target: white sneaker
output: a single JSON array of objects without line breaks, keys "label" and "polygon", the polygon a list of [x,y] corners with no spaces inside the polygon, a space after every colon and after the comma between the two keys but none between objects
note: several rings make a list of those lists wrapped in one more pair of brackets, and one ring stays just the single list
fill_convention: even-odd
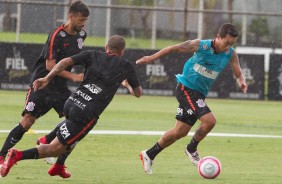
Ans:
[{"label": "white sneaker", "polygon": [[153,174],[151,167],[152,167],[153,162],[154,161],[150,159],[146,153],[146,150],[142,150],[144,151],[141,151],[139,155],[142,162],[143,167],[145,172],[148,174]]},{"label": "white sneaker", "polygon": [[[37,145],[45,144],[49,144],[46,139],[46,136],[45,136],[38,138],[36,142]],[[43,159],[45,160],[44,161],[48,162],[46,163],[52,165],[56,163],[56,158],[54,157],[47,157]]]},{"label": "white sneaker", "polygon": [[187,155],[194,166],[198,166],[199,162],[200,162],[201,158],[198,152],[198,151],[193,152],[195,153],[190,153],[186,148],[185,151],[186,155]]}]

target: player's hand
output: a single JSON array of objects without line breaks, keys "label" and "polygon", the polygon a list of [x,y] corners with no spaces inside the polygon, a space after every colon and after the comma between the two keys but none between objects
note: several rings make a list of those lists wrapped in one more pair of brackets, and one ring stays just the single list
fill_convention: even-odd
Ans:
[{"label": "player's hand", "polygon": [[243,93],[247,93],[248,87],[248,85],[247,85],[245,80],[240,80],[238,79],[237,81],[239,86],[243,92]]},{"label": "player's hand", "polygon": [[73,74],[72,81],[76,83],[78,83],[82,82],[84,78],[84,74],[82,73],[78,73],[80,74]]},{"label": "player's hand", "polygon": [[36,91],[42,89],[48,85],[49,81],[44,78],[40,78],[38,79],[33,82],[33,87],[35,92]]},{"label": "player's hand", "polygon": [[127,87],[129,86],[129,84],[126,78],[121,84],[122,86]]},{"label": "player's hand", "polygon": [[144,64],[152,62],[154,60],[150,57],[152,56],[145,56],[140,59],[136,61],[136,64]]}]

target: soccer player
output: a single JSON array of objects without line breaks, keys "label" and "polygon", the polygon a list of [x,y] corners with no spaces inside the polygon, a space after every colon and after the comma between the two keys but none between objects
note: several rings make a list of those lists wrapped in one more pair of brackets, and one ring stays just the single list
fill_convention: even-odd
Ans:
[{"label": "soccer player", "polygon": [[138,64],[145,64],[150,63],[163,56],[173,52],[184,53],[194,52],[194,55],[189,59],[186,62],[183,69],[183,73],[175,76],[178,83],[176,87],[176,97],[179,103],[176,115],[176,123],[174,127],[166,132],[155,145],[153,145],[150,149],[141,151],[140,155],[145,172],[152,175],[152,165],[155,158],[161,151],[172,144],[179,139],[186,136],[190,130],[192,126],[196,123],[197,119],[200,120],[200,124],[190,142],[186,147],[185,152],[188,156],[194,165],[198,165],[201,158],[197,150],[198,145],[214,127],[216,123],[216,119],[205,101],[208,91],[221,72],[222,72],[228,63],[230,63],[239,86],[245,94],[247,91],[247,84],[241,70],[237,54],[232,46],[237,40],[239,33],[234,25],[228,23],[221,26],[215,39],[203,40],[188,40],[180,44],[169,46],[150,56],[145,56],[135,62]]},{"label": "soccer player", "polygon": [[113,35],[109,40],[106,46],[106,52],[96,51],[97,50],[85,51],[76,55],[61,60],[51,71],[46,77],[38,79],[33,82],[34,89],[40,91],[50,83],[55,76],[65,69],[74,64],[85,65],[85,74],[84,79],[75,92],[67,100],[64,107],[64,111],[66,118],[56,130],[56,138],[49,144],[43,144],[39,145],[34,148],[22,151],[12,148],[9,151],[8,157],[1,169],[1,176],[6,176],[13,165],[20,160],[31,159],[37,159],[47,157],[60,155],[71,149],[81,140],[86,136],[91,129],[95,126],[100,115],[112,100],[117,90],[121,84],[125,85],[129,90],[131,94],[137,97],[140,97],[142,93],[142,89],[140,85],[133,66],[129,61],[121,58],[124,53],[125,47],[125,42],[124,38],[118,35]]},{"label": "soccer player", "polygon": [[[71,94],[71,92],[67,87],[66,81],[69,79],[75,82],[81,82],[83,79],[83,73],[79,74],[71,73],[72,66],[70,66],[53,78],[53,79],[45,89],[39,91],[35,91],[31,84],[37,79],[46,76],[56,63],[62,59],[76,54],[81,52],[83,45],[83,43],[87,35],[83,28],[85,25],[89,15],[88,7],[80,1],[76,1],[70,5],[68,12],[68,19],[66,23],[53,30],[49,35],[45,45],[34,67],[30,83],[30,88],[27,94],[24,109],[22,113],[22,118],[17,126],[13,129],[10,132],[4,143],[0,152],[0,165],[3,164],[9,149],[22,139],[24,133],[28,131],[37,119],[47,113],[53,107],[61,118],[63,115],[63,107],[65,102]],[[53,166],[47,173],[54,175],[59,175],[62,177],[70,177],[70,173],[65,172],[64,162],[67,156],[63,156],[58,159],[59,163]],[[45,143],[49,143],[57,136],[52,134],[46,139],[39,139]]]}]

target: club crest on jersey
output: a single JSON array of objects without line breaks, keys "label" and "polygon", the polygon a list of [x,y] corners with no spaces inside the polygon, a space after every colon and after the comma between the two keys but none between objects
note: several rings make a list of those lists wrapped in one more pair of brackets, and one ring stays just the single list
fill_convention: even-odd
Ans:
[{"label": "club crest on jersey", "polygon": [[80,38],[78,39],[77,40],[79,49],[82,49],[83,45],[83,40],[84,39]]},{"label": "club crest on jersey", "polygon": [[29,111],[33,111],[35,106],[35,103],[31,102],[28,102],[27,106],[26,104],[26,110]]},{"label": "club crest on jersey", "polygon": [[204,50],[207,50],[208,49],[208,45],[207,44],[203,44],[203,46],[202,46]]},{"label": "club crest on jersey", "polygon": [[79,33],[80,36],[85,36],[85,31],[83,30],[82,29]]},{"label": "club crest on jersey", "polygon": [[60,31],[59,34],[63,37],[67,36],[66,35],[66,33],[64,31]]},{"label": "club crest on jersey", "polygon": [[206,105],[206,104],[203,99],[198,99],[196,102],[198,106],[198,107],[202,108],[200,107],[205,107]]}]

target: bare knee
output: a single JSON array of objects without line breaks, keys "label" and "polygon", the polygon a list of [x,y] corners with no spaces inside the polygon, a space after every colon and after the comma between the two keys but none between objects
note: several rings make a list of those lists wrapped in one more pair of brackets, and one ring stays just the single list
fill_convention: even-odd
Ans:
[{"label": "bare knee", "polygon": [[26,112],[20,121],[21,126],[26,130],[29,130],[34,123],[36,119],[37,118],[27,113]]}]

